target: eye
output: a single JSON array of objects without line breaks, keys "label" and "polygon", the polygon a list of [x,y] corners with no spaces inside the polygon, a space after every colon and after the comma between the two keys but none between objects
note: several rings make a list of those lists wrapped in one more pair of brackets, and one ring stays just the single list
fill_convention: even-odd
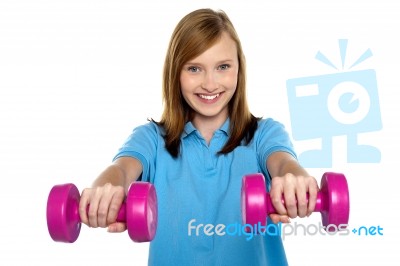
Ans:
[{"label": "eye", "polygon": [[231,67],[230,66],[229,64],[223,64],[219,66],[218,69],[221,70],[227,70]]},{"label": "eye", "polygon": [[200,70],[200,68],[195,66],[190,66],[186,68],[188,69],[187,70],[190,72],[194,72],[193,73],[201,71]]}]

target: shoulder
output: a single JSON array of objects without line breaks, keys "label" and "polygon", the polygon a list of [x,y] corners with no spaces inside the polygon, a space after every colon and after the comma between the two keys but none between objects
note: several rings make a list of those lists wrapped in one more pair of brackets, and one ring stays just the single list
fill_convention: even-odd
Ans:
[{"label": "shoulder", "polygon": [[133,133],[138,133],[148,135],[154,135],[152,136],[158,135],[160,136],[164,134],[164,130],[162,126],[158,125],[157,123],[153,121],[150,121],[146,123],[138,126],[133,129]]},{"label": "shoulder", "polygon": [[281,130],[286,131],[285,125],[282,123],[272,118],[263,118],[258,121],[258,126],[257,131],[261,131],[265,133],[265,131],[270,131]]},{"label": "shoulder", "polygon": [[258,123],[258,127],[254,137],[256,143],[261,144],[265,144],[267,143],[275,145],[280,145],[284,144],[287,145],[291,145],[291,141],[290,136],[283,123],[280,122],[271,118],[267,118],[265,119],[260,119]]},{"label": "shoulder", "polygon": [[147,143],[147,145],[151,143],[157,143],[163,140],[163,128],[156,123],[152,121],[147,122],[147,123],[134,127],[125,143],[126,146],[126,144],[131,145],[136,142],[136,145],[142,145],[146,143]]}]

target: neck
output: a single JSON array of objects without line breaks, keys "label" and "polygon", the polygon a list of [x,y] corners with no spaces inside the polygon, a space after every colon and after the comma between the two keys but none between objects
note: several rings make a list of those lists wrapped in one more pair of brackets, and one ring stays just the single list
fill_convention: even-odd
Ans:
[{"label": "neck", "polygon": [[220,116],[211,118],[198,115],[197,115],[193,118],[192,122],[193,124],[203,137],[206,141],[208,145],[209,144],[214,133],[217,130],[222,126],[228,117],[228,115]]}]

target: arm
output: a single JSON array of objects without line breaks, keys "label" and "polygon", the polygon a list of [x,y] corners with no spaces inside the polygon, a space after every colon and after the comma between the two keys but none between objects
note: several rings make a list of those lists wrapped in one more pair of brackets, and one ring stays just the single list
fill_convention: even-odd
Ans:
[{"label": "arm", "polygon": [[[288,218],[303,217],[310,215],[315,207],[318,188],[317,182],[314,177],[310,176],[307,172],[289,153],[283,152],[275,152],[268,157],[266,164],[272,179],[271,184],[270,194],[273,204],[279,215],[271,215],[271,219],[275,222],[289,222]],[[281,203],[282,195],[284,196],[285,204]],[[309,196],[307,201],[307,192]]]},{"label": "arm", "polygon": [[[108,227],[109,231],[116,232],[124,231],[126,228],[125,224],[115,222],[120,208],[130,184],[138,179],[142,172],[142,165],[138,160],[130,157],[120,157],[111,165],[104,170],[93,183],[92,188],[84,189],[80,200],[79,211],[82,222],[91,227]],[[89,204],[89,209],[88,213],[85,212]]]},{"label": "arm", "polygon": [[143,169],[141,163],[137,159],[130,157],[120,157],[111,165],[102,172],[99,176],[93,183],[92,187],[98,187],[106,185],[108,183],[115,186],[119,186],[123,187],[126,193],[131,183],[137,180],[141,174]]}]

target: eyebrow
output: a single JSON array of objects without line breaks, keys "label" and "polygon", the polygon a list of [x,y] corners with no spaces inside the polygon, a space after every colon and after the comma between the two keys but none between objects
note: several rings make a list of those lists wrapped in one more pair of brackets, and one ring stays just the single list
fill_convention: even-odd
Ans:
[{"label": "eyebrow", "polygon": [[[225,63],[231,63],[235,61],[232,59],[227,59],[223,60],[217,61],[216,65],[222,64]],[[202,65],[202,64],[195,61],[189,61],[184,64],[185,65]]]}]

